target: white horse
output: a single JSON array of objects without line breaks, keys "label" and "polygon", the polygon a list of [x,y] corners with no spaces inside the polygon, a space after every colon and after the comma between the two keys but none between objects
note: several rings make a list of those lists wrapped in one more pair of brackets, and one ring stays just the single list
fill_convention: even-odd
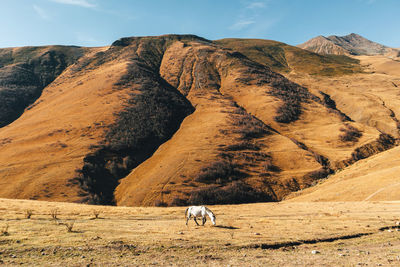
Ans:
[{"label": "white horse", "polygon": [[199,225],[196,219],[196,217],[202,217],[202,223],[203,227],[206,221],[206,215],[208,215],[214,225],[216,225],[216,217],[212,211],[206,207],[204,206],[191,206],[187,208],[185,212],[186,221],[186,225],[188,225],[188,222],[192,215],[194,219],[194,220],[197,225]]}]

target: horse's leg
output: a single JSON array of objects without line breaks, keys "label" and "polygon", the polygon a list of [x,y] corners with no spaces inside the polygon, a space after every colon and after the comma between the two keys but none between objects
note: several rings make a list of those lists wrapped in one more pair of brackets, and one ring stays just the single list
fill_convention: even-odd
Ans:
[{"label": "horse's leg", "polygon": [[199,227],[199,225],[197,221],[195,216],[193,217],[195,222]]},{"label": "horse's leg", "polygon": [[206,217],[202,217],[202,225],[204,226],[206,222],[207,218],[206,220]]}]

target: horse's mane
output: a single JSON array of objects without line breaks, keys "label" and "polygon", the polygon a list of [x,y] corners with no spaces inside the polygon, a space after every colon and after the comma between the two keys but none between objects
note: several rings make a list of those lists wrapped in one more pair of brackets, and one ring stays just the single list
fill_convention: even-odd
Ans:
[{"label": "horse's mane", "polygon": [[205,210],[210,213],[215,217],[216,217],[214,213],[208,208],[204,206]]}]

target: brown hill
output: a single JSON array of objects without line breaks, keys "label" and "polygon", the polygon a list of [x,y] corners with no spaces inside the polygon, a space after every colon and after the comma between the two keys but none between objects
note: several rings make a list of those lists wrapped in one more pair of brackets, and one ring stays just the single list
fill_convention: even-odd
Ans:
[{"label": "brown hill", "polygon": [[[362,56],[358,57],[368,73],[358,74],[353,77],[347,76],[339,79],[321,78],[315,80],[310,77],[291,77],[300,83],[309,87],[311,91],[320,90],[330,94],[339,108],[357,122],[375,127],[379,130],[399,137],[399,125],[398,116],[400,112],[399,105],[398,92],[400,77],[400,62],[383,56]],[[338,201],[389,200],[396,200],[400,199],[398,182],[399,154],[399,149],[396,147],[385,152],[360,161],[331,176],[326,180],[311,189],[302,191],[293,195],[293,201]]]},{"label": "brown hill", "polygon": [[48,85],[70,65],[74,63],[91,49],[71,46],[48,46],[46,47],[29,47],[0,49],[0,128],[10,123],[20,116],[25,108],[39,97],[44,87]]},{"label": "brown hill", "polygon": [[323,55],[305,50],[279,42],[270,40],[254,39],[238,39],[230,38],[214,41],[218,44],[241,53],[250,59],[257,62],[268,66],[273,70],[277,72],[284,73],[292,72],[303,73],[313,75],[326,76],[330,76],[356,73],[361,71],[358,60],[349,57],[338,55]]},{"label": "brown hill", "polygon": [[298,47],[314,52],[322,54],[350,55],[388,55],[397,54],[399,51],[369,40],[357,34],[352,33],[345,36],[337,36],[333,35],[328,37],[320,36],[313,38],[302,44],[298,45]]},{"label": "brown hill", "polygon": [[[277,42],[256,40],[243,41],[232,39],[213,42],[193,35],[167,35],[158,37],[144,37],[122,38],[109,47],[86,50],[75,64],[69,66],[46,87],[34,104],[12,123],[0,129],[0,197],[41,199],[102,204],[133,205],[180,205],[204,203],[221,204],[280,200],[292,192],[311,186],[318,180],[359,160],[393,147],[398,135],[395,116],[386,109],[389,101],[379,108],[385,111],[377,117],[382,123],[373,124],[374,118],[366,119],[374,109],[357,112],[343,104],[348,92],[333,91],[332,84],[321,90],[316,85],[332,82],[344,73],[359,73],[358,61],[345,57],[325,57]],[[272,61],[254,60],[257,45],[263,49],[266,58],[288,63],[281,71],[290,78],[307,86],[300,86],[268,68]],[[370,77],[370,72],[346,76],[350,81],[354,77]],[[365,99],[367,105],[374,104],[377,98],[373,97]],[[328,77],[324,69],[336,68]],[[235,51],[235,47],[240,47],[243,54]],[[306,81],[320,81],[313,85]]]}]

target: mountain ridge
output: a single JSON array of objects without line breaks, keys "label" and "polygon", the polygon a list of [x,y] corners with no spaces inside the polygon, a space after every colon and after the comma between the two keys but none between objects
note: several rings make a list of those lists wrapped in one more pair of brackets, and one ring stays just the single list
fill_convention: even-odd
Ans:
[{"label": "mountain ridge", "polygon": [[339,36],[333,35],[326,37],[320,35],[309,40],[302,44],[297,45],[297,47],[318,53],[323,54],[351,55],[393,55],[398,56],[398,50],[383,45],[369,40],[355,33],[353,33],[343,36]]}]

